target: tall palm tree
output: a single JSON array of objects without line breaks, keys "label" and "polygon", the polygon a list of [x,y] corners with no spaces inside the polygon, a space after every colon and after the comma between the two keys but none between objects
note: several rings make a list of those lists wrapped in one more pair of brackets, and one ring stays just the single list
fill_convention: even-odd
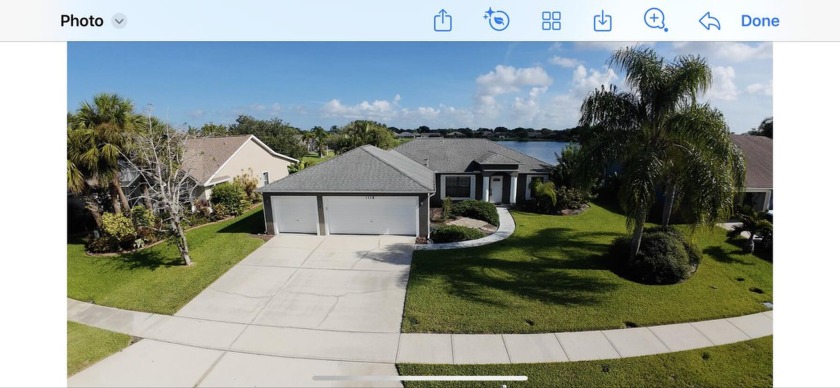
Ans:
[{"label": "tall palm tree", "polygon": [[83,101],[76,113],[67,117],[71,120],[68,135],[68,182],[72,181],[70,163],[76,168],[74,174],[79,173],[89,180],[94,180],[104,187],[108,187],[115,212],[128,211],[129,204],[120,184],[119,177],[121,166],[120,161],[121,155],[127,153],[131,143],[131,135],[135,130],[140,119],[135,113],[132,102],[115,94],[102,93],[94,96],[92,102]]},{"label": "tall palm tree", "polygon": [[696,56],[681,56],[668,63],[650,48],[634,47],[614,51],[608,63],[625,73],[629,92],[619,92],[615,86],[594,91],[586,97],[581,107],[580,125],[594,127],[582,142],[581,155],[588,163],[581,163],[584,176],[600,173],[613,163],[620,162],[623,176],[619,192],[620,203],[627,217],[627,227],[633,231],[630,254],[631,259],[638,254],[647,215],[655,204],[658,191],[664,190],[662,225],[668,225],[672,212],[679,207],[692,225],[711,225],[731,214],[735,197],[742,187],[745,171],[742,155],[729,138],[729,131],[722,114],[707,103],[697,103],[697,97],[712,85],[712,72],[703,58]]},{"label": "tall palm tree", "polygon": [[324,157],[324,150],[328,133],[320,126],[315,126],[311,131],[314,137],[319,153],[319,157],[322,158]]}]

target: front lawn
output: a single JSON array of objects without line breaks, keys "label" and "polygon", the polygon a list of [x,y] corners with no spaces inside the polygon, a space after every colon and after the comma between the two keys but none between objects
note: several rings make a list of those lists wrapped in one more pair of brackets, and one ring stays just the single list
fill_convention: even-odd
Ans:
[{"label": "front lawn", "polygon": [[643,326],[720,318],[767,311],[762,302],[772,301],[772,265],[753,255],[742,254],[739,246],[726,241],[725,231],[720,228],[698,230],[694,238],[705,254],[695,276],[682,284],[666,286],[642,285],[623,279],[612,272],[603,256],[612,240],[626,232],[624,217],[594,203],[589,210],[579,216],[551,216],[512,211],[516,226],[516,232],[507,240],[477,248],[415,252],[409,279],[402,331],[407,332],[465,333],[518,333],[575,331]]},{"label": "front lawn", "polygon": [[511,388],[528,386],[537,387],[562,387],[566,386],[583,387],[668,387],[673,386],[708,387],[771,387],[773,382],[772,336],[728,345],[681,352],[622,359],[542,364],[464,365],[443,365],[399,364],[398,368],[400,375],[441,375],[528,376],[527,382],[458,383],[436,382],[405,382],[405,387],[499,387],[502,383]]},{"label": "front lawn", "polygon": [[90,256],[85,253],[84,244],[80,241],[71,241],[68,245],[68,297],[82,301],[125,309],[165,314],[173,314],[234,265],[263,244],[263,240],[254,237],[249,234],[264,232],[263,208],[259,207],[233,219],[196,228],[187,232],[193,265],[189,267],[181,266],[181,259],[174,244],[164,243],[133,253],[116,256]]},{"label": "front lawn", "polygon": [[116,333],[68,321],[67,324],[67,375],[71,376],[114,353],[121,350],[129,345],[131,340],[131,336],[124,334]]}]

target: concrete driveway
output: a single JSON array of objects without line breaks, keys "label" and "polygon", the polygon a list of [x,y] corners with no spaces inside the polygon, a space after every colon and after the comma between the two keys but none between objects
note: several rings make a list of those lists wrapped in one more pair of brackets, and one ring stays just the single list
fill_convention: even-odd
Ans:
[{"label": "concrete driveway", "polygon": [[176,316],[272,327],[377,333],[399,333],[414,238],[394,236],[330,236],[282,235],[272,239],[230,270],[178,312]]},{"label": "concrete driveway", "polygon": [[126,322],[127,332],[136,333],[145,339],[73,376],[67,382],[71,386],[368,386],[401,386],[398,381],[370,383],[313,381],[311,377],[322,375],[367,375],[394,376],[405,293],[414,242],[414,237],[382,236],[328,236],[280,235],[269,241],[227,272],[173,316],[130,317]]}]

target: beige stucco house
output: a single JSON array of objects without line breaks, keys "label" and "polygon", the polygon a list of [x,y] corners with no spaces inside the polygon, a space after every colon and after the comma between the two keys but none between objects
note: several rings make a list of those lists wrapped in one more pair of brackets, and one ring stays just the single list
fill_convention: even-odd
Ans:
[{"label": "beige stucco house", "polygon": [[209,199],[214,186],[224,182],[232,181],[234,177],[244,174],[252,175],[258,179],[257,188],[287,176],[289,165],[298,162],[298,160],[275,152],[255,136],[251,135],[222,137],[207,137],[190,139],[186,141],[186,151],[183,169],[192,176],[197,185],[193,192],[192,199]]}]

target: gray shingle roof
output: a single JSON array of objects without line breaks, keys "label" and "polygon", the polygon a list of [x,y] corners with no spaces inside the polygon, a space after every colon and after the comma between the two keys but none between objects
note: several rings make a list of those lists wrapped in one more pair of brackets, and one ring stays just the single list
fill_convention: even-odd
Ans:
[{"label": "gray shingle roof", "polygon": [[773,139],[764,136],[736,135],[732,134],[731,137],[732,141],[740,148],[744,156],[747,171],[745,184],[746,188],[773,188]]},{"label": "gray shingle roof", "polygon": [[267,185],[257,191],[267,193],[291,193],[342,192],[375,193],[427,193],[435,191],[434,172],[418,164],[401,154],[393,151],[386,151],[366,144],[330,160],[308,168]]},{"label": "gray shingle roof", "polygon": [[185,158],[182,169],[187,172],[200,184],[204,184],[252,135],[242,135],[240,136],[218,137],[204,137],[189,139],[185,141]]},{"label": "gray shingle roof", "polygon": [[487,165],[491,164],[498,165],[511,165],[522,164],[521,162],[515,159],[497,153],[495,152],[489,151],[484,155],[475,160],[477,162],[480,164]]},{"label": "gray shingle roof", "polygon": [[[551,166],[546,163],[534,158],[486,139],[426,139],[420,138],[399,146],[394,150],[425,166],[434,171],[443,173],[471,172],[480,170],[479,161],[491,152],[500,155],[499,159],[491,155],[491,159],[502,160],[514,160],[519,162],[518,173],[546,173]],[[518,164],[508,162],[504,164]]]}]

